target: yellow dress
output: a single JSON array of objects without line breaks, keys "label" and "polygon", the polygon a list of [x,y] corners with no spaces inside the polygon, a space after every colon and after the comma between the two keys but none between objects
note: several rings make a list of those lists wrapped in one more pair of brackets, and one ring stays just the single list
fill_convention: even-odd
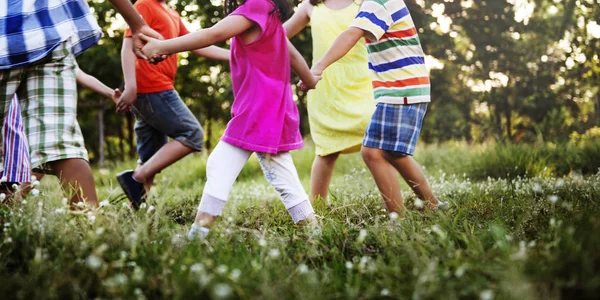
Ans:
[{"label": "yellow dress", "polygon": [[[367,49],[363,38],[350,51],[347,55],[327,68],[323,74],[323,78],[318,84],[316,89],[309,92],[307,96],[307,106],[311,135],[316,147],[315,153],[322,156],[338,152],[347,153],[358,151],[361,145],[365,129],[375,108],[373,96],[372,84],[368,68]],[[313,65],[324,55],[338,35],[347,29],[357,14],[359,6],[353,3],[347,7],[339,10],[332,10],[321,4],[314,6],[311,17],[311,26],[313,46]]]}]

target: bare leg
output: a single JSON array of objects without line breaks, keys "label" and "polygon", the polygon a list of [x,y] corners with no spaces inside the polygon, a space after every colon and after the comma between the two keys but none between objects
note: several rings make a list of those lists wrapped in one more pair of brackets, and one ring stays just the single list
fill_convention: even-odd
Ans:
[{"label": "bare leg", "polygon": [[208,213],[198,211],[195,220],[195,224],[196,224],[203,227],[210,228],[211,225],[217,220],[218,216],[214,216]]},{"label": "bare leg", "polygon": [[327,199],[329,187],[334,167],[340,152],[324,156],[316,156],[313,162],[311,173],[311,199],[313,204],[320,199],[324,202]]},{"label": "bare leg", "polygon": [[53,171],[58,177],[64,190],[70,198],[70,204],[72,205],[85,200],[91,207],[97,207],[98,204],[94,180],[89,163],[83,159],[73,158],[71,159],[67,159],[55,161],[49,163]]},{"label": "bare leg", "polygon": [[419,198],[427,202],[427,207],[433,209],[438,205],[439,201],[435,196],[425,177],[422,167],[410,156],[396,156],[386,153],[385,157],[398,171]]},{"label": "bare leg", "polygon": [[405,209],[400,189],[399,181],[397,177],[397,171],[385,158],[383,150],[374,148],[371,148],[363,146],[361,150],[362,157],[369,169],[382,195],[386,207],[389,212],[396,212],[401,215]]},{"label": "bare leg", "polygon": [[134,179],[145,184],[146,190],[148,192],[154,179],[154,176],[159,172],[182,158],[195,151],[176,140],[173,140],[163,146],[146,162],[142,165],[138,165],[133,175]]}]

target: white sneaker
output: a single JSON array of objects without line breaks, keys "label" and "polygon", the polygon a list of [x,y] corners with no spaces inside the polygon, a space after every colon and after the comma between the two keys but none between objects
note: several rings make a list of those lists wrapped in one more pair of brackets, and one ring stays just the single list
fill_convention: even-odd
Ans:
[{"label": "white sneaker", "polygon": [[205,239],[206,237],[209,233],[209,229],[205,227],[199,226],[198,226],[194,223],[191,227],[189,232],[187,236],[188,240],[201,239]]}]

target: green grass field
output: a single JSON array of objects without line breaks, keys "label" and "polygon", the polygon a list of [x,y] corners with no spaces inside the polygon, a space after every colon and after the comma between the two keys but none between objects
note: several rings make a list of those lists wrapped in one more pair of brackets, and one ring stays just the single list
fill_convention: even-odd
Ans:
[{"label": "green grass field", "polygon": [[[235,186],[222,218],[206,240],[187,242],[185,236],[199,203],[205,178],[205,155],[195,155],[187,158],[161,173],[146,207],[136,212],[129,210],[115,179],[115,173],[134,166],[134,162],[119,164],[94,171],[103,207],[95,211],[70,211],[63,203],[63,196],[54,178],[45,178],[39,187],[40,194],[29,196],[14,207],[0,207],[0,298],[78,298],[208,298],[315,299],[338,298],[453,299],[593,299],[600,293],[600,143],[572,146],[471,146],[458,143],[419,148],[416,159],[422,164],[438,197],[452,204],[446,212],[426,213],[410,210],[404,219],[393,220],[383,209],[375,184],[358,154],[343,156],[337,166],[328,203],[317,208],[323,234],[316,236],[306,229],[295,226],[272,188],[267,183],[254,156],[248,163]],[[303,183],[308,191],[310,167],[313,155],[310,144],[293,155]],[[404,184],[403,191],[410,209],[415,197]]]}]

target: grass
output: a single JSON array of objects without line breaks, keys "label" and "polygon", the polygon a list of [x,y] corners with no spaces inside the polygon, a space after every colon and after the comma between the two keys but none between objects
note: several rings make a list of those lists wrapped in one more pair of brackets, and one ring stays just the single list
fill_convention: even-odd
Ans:
[{"label": "grass", "polygon": [[[134,166],[134,162],[118,164],[95,171],[98,190],[104,206],[95,212],[71,212],[63,204],[62,195],[55,180],[47,178],[42,181],[39,196],[30,196],[17,207],[0,207],[0,297],[5,298],[221,298],[312,299],[343,298],[446,299],[526,299],[595,298],[600,290],[600,207],[600,171],[592,168],[600,155],[599,146],[476,146],[450,144],[420,148],[416,159],[424,165],[431,184],[439,198],[452,202],[449,211],[432,213],[408,212],[405,219],[393,221],[384,210],[375,185],[358,154],[342,156],[333,178],[330,202],[317,208],[323,231],[319,237],[294,225],[275,193],[262,176],[258,162],[253,157],[241,174],[221,219],[207,240],[187,242],[184,238],[202,194],[206,156],[192,155],[162,173],[146,207],[136,212],[126,208],[114,177],[117,172]],[[313,155],[310,146],[293,154],[304,186],[308,189],[310,167]],[[409,206],[416,197],[403,186]],[[567,147],[571,154],[559,155]]]}]

